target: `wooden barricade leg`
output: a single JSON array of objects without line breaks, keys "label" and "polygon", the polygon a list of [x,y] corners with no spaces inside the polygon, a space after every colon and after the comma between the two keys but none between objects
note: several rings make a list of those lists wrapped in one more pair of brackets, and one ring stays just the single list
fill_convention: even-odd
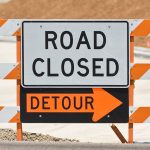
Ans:
[{"label": "wooden barricade leg", "polygon": [[[129,106],[133,106],[134,100],[134,81],[132,80],[130,81],[129,94]],[[134,36],[130,36],[130,62],[133,63],[134,63]],[[128,143],[133,143],[133,123],[128,123]]]},{"label": "wooden barricade leg", "polygon": [[[20,63],[21,61],[21,37],[19,36],[17,36],[17,63]],[[17,141],[22,141],[23,136],[22,133],[22,123],[17,123]],[[20,80],[17,79],[17,106],[20,106]]]},{"label": "wooden barricade leg", "polygon": [[[129,89],[129,106],[133,106],[133,101],[134,87],[134,81],[131,81]],[[128,123],[128,143],[133,143],[133,123]]]},{"label": "wooden barricade leg", "polygon": [[117,127],[116,127],[113,123],[111,127],[114,132],[122,143],[127,143],[126,139],[124,137]]},{"label": "wooden barricade leg", "polygon": [[122,143],[128,143],[123,135],[117,127],[116,125],[112,124],[111,127],[114,132],[118,138]]},{"label": "wooden barricade leg", "polygon": [[131,143],[132,145],[133,141],[133,123],[128,123],[128,143]]}]

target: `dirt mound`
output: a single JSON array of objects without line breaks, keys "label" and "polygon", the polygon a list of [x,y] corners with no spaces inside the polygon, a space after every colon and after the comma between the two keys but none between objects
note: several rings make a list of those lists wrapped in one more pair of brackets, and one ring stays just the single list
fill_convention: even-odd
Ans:
[{"label": "dirt mound", "polygon": [[[25,141],[29,141],[44,142],[78,142],[80,141],[74,139],[70,139],[64,138],[66,139],[54,137],[49,135],[46,135],[34,133],[24,132],[23,135],[23,140]],[[0,141],[15,141],[16,139],[16,134],[13,130],[9,129],[0,129]]]},{"label": "dirt mound", "polygon": [[3,18],[36,18],[40,19],[55,18],[92,18],[92,19],[96,18],[100,19],[101,18],[106,19],[117,18],[121,19],[122,18],[150,18],[150,1],[148,0],[13,0],[9,2],[4,4],[0,4],[0,17]]},{"label": "dirt mound", "polygon": [[[0,4],[0,18],[13,18],[40,19],[91,19],[128,19],[137,18],[135,19],[141,18],[143,19],[150,18],[150,0],[11,0],[10,2],[2,4]],[[146,43],[147,40],[144,38],[136,38],[135,44],[139,46],[147,46]]]}]

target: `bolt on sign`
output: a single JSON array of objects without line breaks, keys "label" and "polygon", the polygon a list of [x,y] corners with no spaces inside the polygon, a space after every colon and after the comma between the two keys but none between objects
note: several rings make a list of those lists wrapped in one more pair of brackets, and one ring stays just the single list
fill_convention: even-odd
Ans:
[{"label": "bolt on sign", "polygon": [[60,123],[101,123],[99,122],[108,123],[112,123],[116,122],[120,123],[124,123],[128,122],[128,95],[129,75],[129,29],[127,21],[98,21],[90,20],[86,21],[81,20],[71,21],[60,20],[60,21],[49,20],[47,21],[23,21],[22,26],[22,73],[21,84],[22,82],[21,91],[21,121],[24,122],[37,123],[41,122]]}]

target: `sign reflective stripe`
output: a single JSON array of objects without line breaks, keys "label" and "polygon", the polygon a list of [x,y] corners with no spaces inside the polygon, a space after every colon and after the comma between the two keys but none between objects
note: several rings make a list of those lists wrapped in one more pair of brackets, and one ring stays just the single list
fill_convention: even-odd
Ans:
[{"label": "sign reflective stripe", "polygon": [[0,63],[0,79],[20,79],[20,67],[21,69],[20,64],[10,63]]},{"label": "sign reflective stripe", "polygon": [[0,106],[0,122],[3,123],[9,123],[7,122],[11,123],[20,122],[20,112],[19,107],[15,106],[11,106],[13,107],[9,106],[4,107],[6,106]]},{"label": "sign reflective stripe", "polygon": [[[20,64],[10,63],[0,63],[0,79],[20,79],[20,72],[21,68]],[[150,78],[150,64],[131,64],[130,67],[130,75],[131,73],[130,78],[132,80],[149,80]]]},{"label": "sign reflective stripe", "polygon": [[130,70],[130,75],[131,73],[130,79],[133,80],[149,80],[150,78],[150,64],[132,64]]},{"label": "sign reflective stripe", "polygon": [[0,35],[3,36],[16,36],[17,35],[16,32],[19,31],[19,30],[21,26],[22,19],[9,19],[7,20],[3,19],[1,20],[0,21]]},{"label": "sign reflective stripe", "polygon": [[131,32],[131,36],[147,36],[150,32],[150,20],[144,20]]},{"label": "sign reflective stripe", "polygon": [[[23,20],[24,19],[0,19],[0,35],[3,36],[20,36],[20,31],[21,33],[20,27]],[[131,36],[144,36],[148,35],[150,31],[149,28],[150,20],[136,19],[129,19],[126,21],[128,21],[130,26],[130,30]]]},{"label": "sign reflective stripe", "polygon": [[130,20],[126,20],[129,22],[130,28],[129,29],[132,37],[132,32],[141,24],[143,20],[141,19],[128,19]]},{"label": "sign reflective stripe", "polygon": [[140,107],[136,108],[133,109],[132,107],[130,110],[130,115],[129,122],[132,123],[140,123],[149,122],[150,120],[149,121],[150,113],[150,107]]},{"label": "sign reflective stripe", "polygon": [[7,19],[0,19],[0,27],[2,27],[7,21]]}]

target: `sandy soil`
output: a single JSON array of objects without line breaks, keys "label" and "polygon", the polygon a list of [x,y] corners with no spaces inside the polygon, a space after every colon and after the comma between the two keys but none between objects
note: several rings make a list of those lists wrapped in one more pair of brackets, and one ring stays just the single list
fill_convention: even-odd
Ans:
[{"label": "sandy soil", "polygon": [[35,0],[12,0],[8,3],[2,4],[0,6],[0,16],[3,18],[36,18],[40,19],[41,18],[45,19],[48,18],[79,18],[87,18],[110,19],[115,18],[119,19],[124,18],[137,18],[135,19],[141,18],[146,19],[144,18],[149,18],[150,14],[150,1],[148,0]]}]

